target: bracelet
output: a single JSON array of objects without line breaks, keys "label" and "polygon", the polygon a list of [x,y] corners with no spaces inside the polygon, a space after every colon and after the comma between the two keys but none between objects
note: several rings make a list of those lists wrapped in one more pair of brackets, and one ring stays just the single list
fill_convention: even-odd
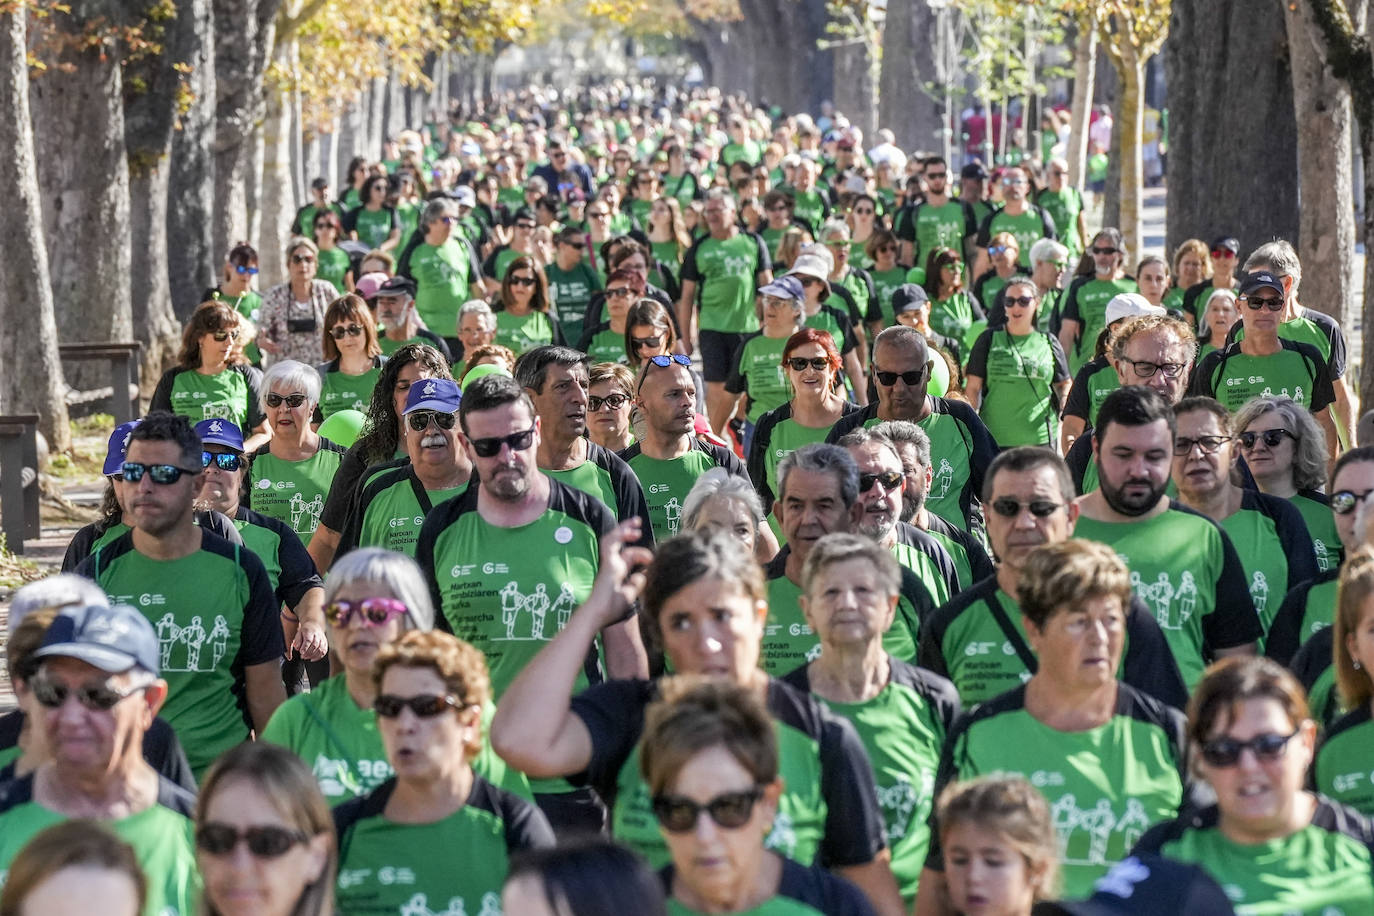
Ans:
[{"label": "bracelet", "polygon": [[282,610],[280,614],[281,617],[293,623],[299,623],[300,619],[294,612],[287,610]]}]

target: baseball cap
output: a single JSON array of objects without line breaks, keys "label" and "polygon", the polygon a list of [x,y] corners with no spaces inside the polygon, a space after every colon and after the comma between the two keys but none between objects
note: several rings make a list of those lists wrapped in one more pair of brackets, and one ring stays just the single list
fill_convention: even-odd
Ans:
[{"label": "baseball cap", "polygon": [[966,165],[961,169],[960,175],[961,179],[970,180],[986,180],[989,176],[987,170],[981,162],[974,162]]},{"label": "baseball cap", "polygon": [[1218,883],[1198,866],[1149,855],[1130,856],[1118,863],[1096,883],[1094,893],[1087,901],[1066,901],[1038,906],[1035,913],[1049,916],[1179,916],[1183,914],[1206,914],[1210,916],[1234,916],[1234,908]]},{"label": "baseball cap", "polygon": [[137,665],[155,674],[159,672],[159,646],[157,636],[150,622],[135,607],[119,604],[108,606],[94,604],[65,608],[56,616],[46,632],[41,646],[34,654],[34,658],[67,657],[78,659],[106,672],[115,673],[126,671]]},{"label": "baseball cap", "polygon": [[365,300],[375,298],[379,289],[388,279],[387,274],[379,271],[374,271],[361,276],[355,286],[354,292]]},{"label": "baseball cap", "polygon": [[476,196],[473,187],[462,185],[454,189],[451,195],[452,199],[460,206],[474,207],[476,204]]},{"label": "baseball cap", "polygon": [[799,300],[804,298],[804,291],[800,281],[793,275],[789,274],[777,278],[759,289],[759,294],[785,299],[795,299]]},{"label": "baseball cap", "polygon": [[457,413],[461,400],[461,393],[457,383],[449,379],[425,379],[410,386],[403,415],[418,410],[433,410],[445,413]]},{"label": "baseball cap", "polygon": [[1282,295],[1284,291],[1283,281],[1270,271],[1255,271],[1245,275],[1240,284],[1240,294],[1245,295],[1266,287],[1275,289]]},{"label": "baseball cap", "polygon": [[104,460],[102,474],[107,477],[120,474],[126,455],[131,433],[140,421],[136,420],[117,425],[109,439],[106,456]]},{"label": "baseball cap", "polygon": [[1139,293],[1122,293],[1115,296],[1108,302],[1105,312],[1105,321],[1107,325],[1123,319],[1146,315],[1165,315],[1167,310],[1162,307],[1153,305]]},{"label": "baseball cap", "polygon": [[200,437],[203,445],[215,444],[223,446],[239,452],[244,451],[244,444],[241,431],[237,425],[225,418],[212,418],[201,421],[195,425],[195,431]]},{"label": "baseball cap", "polygon": [[1238,254],[1239,248],[1239,241],[1233,237],[1220,237],[1211,243],[1210,250],[1214,251],[1219,250],[1225,250],[1229,251],[1233,254]]},{"label": "baseball cap", "polygon": [[375,294],[378,297],[397,297],[402,296],[415,297],[415,283],[408,278],[400,276],[394,276],[389,278],[378,287]]},{"label": "baseball cap", "polygon": [[930,300],[923,287],[913,283],[905,283],[898,286],[892,293],[892,307],[894,315],[919,309]]}]

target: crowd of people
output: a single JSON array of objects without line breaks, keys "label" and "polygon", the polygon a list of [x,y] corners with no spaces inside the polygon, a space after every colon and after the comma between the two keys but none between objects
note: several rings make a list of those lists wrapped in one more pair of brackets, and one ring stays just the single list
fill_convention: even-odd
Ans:
[{"label": "crowd of people", "polygon": [[20,708],[0,719],[0,913],[210,914],[459,916],[625,914],[1339,914],[1374,913],[1374,451],[1356,422],[1341,328],[1299,300],[1303,266],[1289,241],[1186,240],[1167,257],[1134,257],[1117,228],[1092,231],[1065,162],[1033,156],[997,169],[899,149],[885,130],[870,139],[840,116],[767,113],[734,96],[603,90],[522,94],[483,121],[457,117],[389,140],[381,161],[350,161],[340,195],[321,177],[284,244],[287,275],[259,293],[257,250],[236,244],[142,417],[110,433],[101,516],[73,538],[60,573],[15,593],[4,659]]}]

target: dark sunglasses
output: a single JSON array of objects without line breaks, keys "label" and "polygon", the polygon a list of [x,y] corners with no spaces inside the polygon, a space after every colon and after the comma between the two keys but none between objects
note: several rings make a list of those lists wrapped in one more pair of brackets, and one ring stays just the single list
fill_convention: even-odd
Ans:
[{"label": "dark sunglasses", "polygon": [[536,228],[535,223],[518,222],[514,224],[515,229],[532,230]]},{"label": "dark sunglasses", "polygon": [[304,833],[273,825],[267,826],[253,826],[240,830],[225,824],[211,822],[202,825],[196,829],[195,840],[197,848],[210,855],[226,855],[232,852],[241,841],[246,843],[251,854],[257,858],[278,858],[308,839]]},{"label": "dark sunglasses", "polygon": [[313,263],[317,260],[313,255],[293,255],[290,261],[294,264]]},{"label": "dark sunglasses", "polygon": [[167,464],[157,464],[149,465],[141,463],[125,461],[120,469],[125,481],[133,483],[139,483],[146,472],[153,482],[160,485],[166,485],[175,484],[183,474],[197,474],[200,469],[193,470]]},{"label": "dark sunglasses", "polygon": [[1037,518],[1044,518],[1048,517],[1061,508],[1062,504],[1047,500],[1033,500],[1023,503],[1013,498],[1005,497],[992,500],[993,511],[1005,518],[1016,518],[1024,508]]},{"label": "dark sunglasses", "polygon": [[1156,363],[1149,361],[1129,361],[1135,375],[1140,378],[1151,378],[1158,370],[1165,378],[1172,379],[1177,378],[1186,366],[1182,363]]},{"label": "dark sunglasses", "polygon": [[608,408],[614,411],[619,410],[630,400],[627,395],[620,393],[615,393],[603,397],[593,396],[589,396],[588,403],[588,410],[594,413],[602,409],[603,406]]},{"label": "dark sunglasses", "polygon": [[[250,267],[242,265],[235,265],[236,272],[241,275],[257,275],[259,272],[259,268],[255,267]],[[317,224],[317,228],[321,225],[328,225],[326,224]]]},{"label": "dark sunglasses", "polygon": [[1037,300],[1032,296],[1007,296],[1003,298],[1006,306],[1013,306],[1028,307],[1034,304]]},{"label": "dark sunglasses", "polygon": [[325,615],[330,625],[338,627],[346,626],[355,619],[368,627],[383,626],[394,617],[407,613],[408,607],[396,598],[373,597],[356,601],[337,599],[326,608]]},{"label": "dark sunglasses", "polygon": [[1240,301],[1244,302],[1253,310],[1260,310],[1262,307],[1275,312],[1282,310],[1284,303],[1284,297],[1257,297],[1249,295],[1244,295],[1239,297]]},{"label": "dark sunglasses", "polygon": [[1175,457],[1184,457],[1190,455],[1195,447],[1199,447],[1204,454],[1214,454],[1225,442],[1232,441],[1233,437],[1227,436],[1203,436],[1198,438],[1176,437],[1174,443],[1173,449]]},{"label": "dark sunglasses", "polygon": [[925,178],[929,181],[940,180],[947,178],[947,172],[933,172],[925,174]]},{"label": "dark sunglasses", "polygon": [[220,470],[231,472],[239,470],[242,464],[240,455],[229,453],[212,453],[204,450],[201,455],[203,468],[208,468],[213,462]]},{"label": "dark sunglasses", "polygon": [[457,698],[451,695],[443,695],[423,694],[409,697],[381,694],[374,699],[373,708],[377,715],[384,718],[397,718],[404,708],[409,708],[418,718],[432,718],[441,714],[450,708],[460,708],[462,704]]},{"label": "dark sunglasses", "polygon": [[904,478],[900,472],[891,471],[882,474],[866,473],[859,475],[859,482],[860,492],[868,492],[876,483],[880,483],[886,492],[891,492],[901,485]]},{"label": "dark sunglasses", "polygon": [[818,371],[822,371],[831,365],[828,357],[818,357],[810,358],[790,357],[786,362],[789,368],[794,371],[800,372],[809,367]]},{"label": "dark sunglasses", "polygon": [[1274,428],[1261,431],[1248,431],[1240,433],[1238,437],[1244,449],[1248,451],[1253,449],[1258,441],[1262,441],[1265,446],[1272,449],[1280,445],[1285,437],[1297,441],[1297,436],[1288,430],[1281,428]]},{"label": "dark sunglasses", "polygon": [[1282,756],[1288,743],[1299,733],[1300,729],[1296,729],[1287,736],[1270,733],[1261,734],[1245,741],[1227,737],[1215,739],[1203,743],[1200,748],[1201,757],[1210,765],[1216,767],[1230,767],[1236,765],[1245,749],[1250,749],[1258,760],[1275,761]]},{"label": "dark sunglasses", "polygon": [[430,424],[431,420],[441,429],[446,431],[454,428],[457,419],[455,414],[451,413],[431,410],[417,410],[406,415],[407,422],[411,429],[417,432],[424,432]]},{"label": "dark sunglasses", "polygon": [[1115,247],[1105,247],[1091,246],[1091,252],[1096,255],[1113,255],[1118,253],[1119,249]]},{"label": "dark sunglasses", "polygon": [[579,239],[573,240],[563,240],[559,243],[578,250],[582,250],[586,247],[585,242]]},{"label": "dark sunglasses", "polygon": [[81,706],[92,711],[107,711],[127,697],[145,690],[148,685],[123,689],[116,688],[107,683],[85,684],[75,688],[53,682],[43,677],[35,677],[28,681],[35,700],[44,707],[53,709],[60,708],[66,701],[68,697],[74,695]]},{"label": "dark sunglasses", "polygon": [[237,340],[240,335],[240,331],[236,330],[225,331],[225,330],[212,332],[212,336],[215,341],[221,343],[227,340]]},{"label": "dark sunglasses", "polygon": [[894,386],[899,377],[909,388],[924,384],[926,373],[924,369],[919,369],[899,373],[875,370],[874,374],[879,384],[888,387]]},{"label": "dark sunglasses", "polygon": [[512,286],[534,286],[537,280],[532,276],[512,276],[509,281]]},{"label": "dark sunglasses", "polygon": [[517,452],[529,449],[532,445],[535,429],[531,428],[524,431],[515,433],[505,436],[483,438],[470,440],[473,450],[479,457],[488,458],[495,457],[500,453],[502,445],[508,446],[512,451]]},{"label": "dark sunglasses", "polygon": [[275,393],[270,393],[264,398],[266,405],[270,408],[275,408],[280,407],[284,402],[290,409],[296,409],[302,406],[307,399],[307,395],[300,393],[296,393],[286,396],[282,396]]},{"label": "dark sunglasses", "polygon": [[351,324],[347,326],[336,326],[330,330],[331,336],[336,340],[341,340],[346,336],[359,337],[363,332],[363,327],[357,324]]},{"label": "dark sunglasses", "polygon": [[1368,498],[1374,490],[1367,490],[1357,493],[1350,490],[1344,490],[1331,494],[1329,501],[1333,513],[1340,515],[1346,515],[1355,510],[1358,504]]},{"label": "dark sunglasses", "polygon": [[760,788],[756,787],[746,791],[723,793],[702,804],[681,796],[667,794],[656,796],[653,800],[653,811],[662,828],[672,833],[686,833],[694,828],[701,814],[704,810],[718,826],[728,829],[737,829],[745,825],[751,818],[754,806],[763,794]]},{"label": "dark sunglasses", "polygon": [[634,291],[627,287],[615,287],[606,289],[606,296],[611,298],[626,297],[632,295]]},{"label": "dark sunglasses", "polygon": [[663,337],[661,335],[645,338],[632,337],[631,342],[632,346],[637,349],[646,347],[653,348],[658,348],[661,344]]}]

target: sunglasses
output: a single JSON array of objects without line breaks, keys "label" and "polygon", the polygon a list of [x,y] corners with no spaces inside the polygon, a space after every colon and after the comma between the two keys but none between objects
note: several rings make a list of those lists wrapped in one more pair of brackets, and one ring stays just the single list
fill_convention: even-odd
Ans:
[{"label": "sunglasses", "polygon": [[1247,295],[1239,296],[1240,301],[1244,302],[1253,310],[1260,310],[1262,307],[1275,312],[1282,310],[1284,303],[1283,297],[1258,297]]},{"label": "sunglasses", "polygon": [[[236,272],[241,275],[257,275],[259,272],[259,268],[255,267],[249,267],[242,265],[235,265]],[[316,224],[316,228],[325,225],[330,225],[326,223]]]},{"label": "sunglasses", "polygon": [[1199,447],[1204,454],[1214,454],[1225,442],[1232,441],[1233,437],[1227,436],[1203,436],[1198,438],[1176,437],[1174,443],[1173,449],[1175,457],[1184,457],[1190,455],[1195,447]]},{"label": "sunglasses", "polygon": [[1357,493],[1350,490],[1343,490],[1332,494],[1329,499],[1329,503],[1333,512],[1338,515],[1346,515],[1355,510],[1358,504],[1374,493],[1374,490],[1367,490]]},{"label": "sunglasses", "polygon": [[886,245],[876,249],[877,253],[882,254],[895,254],[898,250],[896,246]]},{"label": "sunglasses", "polygon": [[947,172],[936,172],[934,173],[928,173],[924,176],[928,181],[943,180],[947,178]]},{"label": "sunglasses", "polygon": [[204,450],[201,454],[203,468],[208,468],[212,463],[221,470],[229,472],[238,471],[242,465],[241,456],[237,454],[227,453],[213,453]]},{"label": "sunglasses", "polygon": [[449,708],[460,708],[463,704],[453,695],[443,695],[423,694],[409,697],[381,694],[374,699],[373,708],[377,715],[384,718],[397,718],[404,708],[408,708],[419,718],[432,718],[443,713]]},{"label": "sunglasses", "polygon": [[1027,183],[1025,178],[1021,177],[1006,177],[1002,179],[1002,184],[1005,186],[1013,186],[1024,185]]},{"label": "sunglasses", "polygon": [[875,369],[874,375],[878,382],[885,387],[892,387],[900,377],[903,383],[910,387],[921,385],[925,382],[926,373],[924,369],[920,369],[903,372],[889,372]]},{"label": "sunglasses", "polygon": [[762,789],[756,787],[745,791],[724,793],[713,798],[704,804],[699,804],[690,799],[675,795],[658,795],[653,800],[653,811],[662,828],[672,833],[684,833],[693,829],[704,810],[716,825],[726,829],[737,829],[745,825],[751,818],[754,805],[762,796]]},{"label": "sunglasses", "polygon": [[536,227],[534,223],[519,222],[514,224],[514,228],[522,230],[532,230]]},{"label": "sunglasses", "polygon": [[347,336],[357,337],[361,335],[364,329],[359,324],[351,324],[347,326],[336,326],[330,330],[331,336],[336,340],[340,340]]},{"label": "sunglasses", "polygon": [[407,422],[412,431],[423,432],[429,427],[431,420],[442,430],[453,430],[457,419],[454,413],[429,410],[416,410],[406,415]]},{"label": "sunglasses", "polygon": [[588,401],[588,410],[594,413],[601,410],[603,406],[608,408],[613,411],[620,410],[630,399],[628,395],[617,393],[602,397],[594,396],[589,396]]},{"label": "sunglasses", "polygon": [[1285,736],[1272,733],[1264,733],[1245,741],[1227,737],[1219,738],[1203,743],[1200,748],[1201,757],[1210,765],[1216,767],[1231,767],[1239,762],[1242,752],[1248,748],[1253,752],[1257,760],[1272,761],[1279,759],[1283,754],[1288,743],[1299,733],[1300,729],[1296,729],[1290,734]]},{"label": "sunglasses", "polygon": [[279,408],[284,402],[290,409],[296,409],[302,406],[306,402],[307,398],[306,394],[298,393],[292,394],[288,396],[284,396],[274,393],[270,393],[264,398],[266,405],[270,408]]},{"label": "sunglasses", "polygon": [[900,472],[891,471],[882,474],[870,473],[860,474],[859,479],[860,492],[867,492],[877,483],[881,484],[885,492],[891,492],[901,485],[904,478]]},{"label": "sunglasses", "polygon": [[632,337],[631,342],[632,346],[637,349],[646,348],[653,348],[657,349],[661,344],[663,337],[661,335],[645,338]]},{"label": "sunglasses", "polygon": [[29,682],[35,700],[44,707],[54,709],[60,708],[66,701],[68,697],[74,695],[80,705],[89,711],[108,711],[124,699],[146,689],[147,685],[122,689],[114,687],[107,683],[86,684],[75,688],[53,682],[43,677],[34,677]]},{"label": "sunglasses", "polygon": [[406,613],[408,609],[404,603],[396,599],[380,597],[373,597],[355,601],[337,599],[326,608],[325,615],[331,626],[342,627],[357,619],[365,627],[374,627],[383,626],[393,618]]},{"label": "sunglasses", "polygon": [[507,445],[514,453],[529,449],[532,445],[535,432],[534,427],[523,431],[504,436],[492,437],[470,440],[473,450],[479,457],[486,458],[496,457],[500,452],[502,445]]},{"label": "sunglasses", "polygon": [[196,829],[195,840],[197,848],[210,855],[222,856],[231,853],[241,841],[246,843],[251,854],[259,859],[280,857],[299,844],[305,843],[308,838],[304,833],[277,826],[252,826],[240,830],[225,824],[211,822],[202,825]]},{"label": "sunglasses", "polygon": [[871,209],[857,209],[853,211],[854,215],[859,216],[870,216],[875,215],[875,211]]},{"label": "sunglasses", "polygon": [[587,210],[587,216],[595,219],[608,218],[609,213],[602,211],[593,211]]},{"label": "sunglasses", "polygon": [[675,363],[690,368],[691,364],[690,358],[680,354],[674,354],[670,355],[656,355],[647,358],[646,370],[640,377],[637,393],[641,388],[647,375],[648,364],[662,368],[667,368]]},{"label": "sunglasses", "polygon": [[1006,306],[1014,306],[1027,307],[1033,305],[1036,301],[1035,297],[1031,296],[1018,296],[1014,297],[1008,296],[1003,298]]},{"label": "sunglasses", "polygon": [[633,294],[633,290],[627,287],[614,287],[606,290],[606,296],[612,298],[627,297]]},{"label": "sunglasses", "polygon": [[1096,255],[1113,255],[1118,253],[1119,249],[1115,247],[1105,247],[1091,246],[1091,252]]},{"label": "sunglasses", "polygon": [[1035,518],[1045,518],[1055,513],[1063,505],[1049,500],[1032,500],[1024,503],[1012,498],[1005,497],[994,499],[991,504],[993,509],[998,515],[1009,519],[1018,517],[1023,509],[1028,510]]},{"label": "sunglasses", "polygon": [[536,279],[532,276],[512,276],[509,281],[512,286],[518,286],[527,287],[535,285]]},{"label": "sunglasses", "polygon": [[989,255],[994,256],[1002,254],[1009,250],[1009,247],[1004,245],[995,245],[988,248]]},{"label": "sunglasses", "polygon": [[566,240],[560,241],[560,244],[566,245],[569,247],[580,250],[586,247],[585,242],[579,239],[577,240]]},{"label": "sunglasses", "polygon": [[1262,441],[1265,446],[1272,449],[1277,447],[1281,444],[1285,437],[1297,441],[1298,436],[1287,430],[1280,427],[1261,431],[1248,431],[1240,433],[1238,437],[1244,449],[1248,451],[1253,449],[1258,441]]},{"label": "sunglasses", "polygon": [[197,474],[200,469],[193,470],[167,464],[155,464],[151,465],[126,461],[120,468],[125,481],[133,483],[139,483],[146,472],[153,482],[160,485],[168,485],[175,484],[183,474]]},{"label": "sunglasses", "polygon": [[215,342],[223,343],[228,340],[238,340],[240,336],[240,331],[236,330],[229,331],[221,330],[212,332],[212,337]]},{"label": "sunglasses", "polygon": [[1224,249],[1219,250],[1212,250],[1210,253],[1212,258],[1221,259],[1227,259],[1236,257],[1236,253]]},{"label": "sunglasses", "polygon": [[317,259],[313,256],[309,255],[293,255],[290,261],[294,264],[314,263]]},{"label": "sunglasses", "polygon": [[799,372],[803,371],[809,367],[817,371],[824,371],[830,364],[828,357],[821,357],[807,358],[793,357],[786,360],[786,364],[791,370]]},{"label": "sunglasses", "polygon": [[1158,370],[1165,378],[1172,379],[1179,377],[1185,367],[1184,363],[1156,363],[1149,361],[1129,361],[1135,375],[1140,378],[1151,378]]}]

